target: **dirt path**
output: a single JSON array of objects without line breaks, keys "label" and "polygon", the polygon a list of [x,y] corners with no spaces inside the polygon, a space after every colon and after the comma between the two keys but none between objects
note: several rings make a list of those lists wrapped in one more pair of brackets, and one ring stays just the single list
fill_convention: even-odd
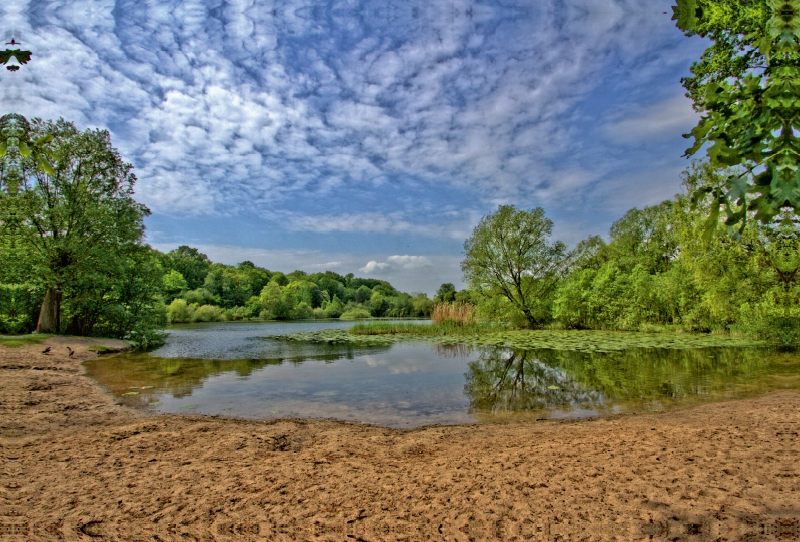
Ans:
[{"label": "dirt path", "polygon": [[[781,392],[754,399],[707,405],[669,412],[574,422],[542,422],[514,425],[436,426],[407,431],[345,423],[292,420],[257,422],[198,417],[146,416],[119,406],[85,376],[79,362],[93,356],[85,347],[98,341],[57,338],[42,344],[0,351],[0,542],[50,540],[643,540],[791,540],[800,540],[800,392]],[[53,348],[50,356],[40,353],[47,344]],[[67,344],[78,352],[67,358]]]}]

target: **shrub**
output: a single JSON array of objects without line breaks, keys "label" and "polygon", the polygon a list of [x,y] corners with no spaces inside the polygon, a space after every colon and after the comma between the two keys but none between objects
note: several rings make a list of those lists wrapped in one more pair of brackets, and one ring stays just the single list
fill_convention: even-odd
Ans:
[{"label": "shrub", "polygon": [[184,323],[193,321],[196,305],[188,305],[187,302],[182,299],[174,299],[167,308],[167,321],[170,323]]},{"label": "shrub", "polygon": [[313,309],[304,301],[300,301],[295,307],[293,311],[292,315],[294,319],[309,319],[313,318]]},{"label": "shrub", "polygon": [[219,307],[211,305],[203,305],[195,309],[193,321],[198,322],[205,322],[220,321],[222,318],[222,313]]},{"label": "shrub", "polygon": [[355,308],[345,311],[340,317],[341,320],[347,320],[366,319],[371,318],[371,314],[364,309],[360,308]]}]

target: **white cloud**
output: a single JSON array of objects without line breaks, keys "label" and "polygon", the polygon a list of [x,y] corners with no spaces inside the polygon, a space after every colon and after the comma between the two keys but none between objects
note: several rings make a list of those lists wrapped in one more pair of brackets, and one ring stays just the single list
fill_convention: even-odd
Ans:
[{"label": "white cloud", "polygon": [[288,215],[284,212],[287,228],[296,231],[327,232],[354,232],[404,234],[412,234],[431,237],[458,239],[463,239],[467,230],[472,226],[475,213],[460,211],[457,216],[445,224],[436,224],[415,222],[406,212],[397,211],[388,213],[373,212],[353,213],[347,213],[336,215]]},{"label": "white cloud", "polygon": [[322,269],[329,270],[339,268],[344,264],[340,261],[332,261],[320,264],[313,264],[309,265],[310,268],[317,269]]},{"label": "white cloud", "polygon": [[[568,126],[579,101],[601,78],[609,63],[630,68],[631,84],[647,76],[649,66],[678,62],[676,51],[659,52],[659,44],[677,31],[667,18],[654,16],[654,5],[631,0],[576,0],[568,4],[552,0],[509,6],[495,1],[475,6],[470,0],[443,3],[407,2],[388,9],[382,2],[368,2],[370,8],[323,1],[318,10],[301,2],[189,0],[177,4],[157,1],[54,0],[33,3],[13,0],[2,9],[14,15],[36,59],[14,76],[21,90],[13,103],[24,115],[73,119],[81,126],[110,127],[116,144],[137,167],[139,198],[159,213],[236,213],[244,210],[275,211],[291,198],[330,197],[343,185],[371,191],[387,181],[435,185],[446,183],[495,201],[539,201],[559,192],[551,187],[563,180],[557,157],[581,148]],[[319,217],[328,231],[426,232],[430,226],[357,213]],[[625,119],[615,126],[616,133],[664,133],[680,125],[669,113],[644,113],[637,119]],[[315,232],[314,226],[297,217],[295,225]]]},{"label": "white cloud", "polygon": [[676,133],[688,133],[698,122],[700,115],[693,110],[691,100],[683,96],[676,96],[647,107],[636,107],[629,111],[624,119],[614,122],[607,127],[608,132],[615,140],[623,142],[647,142],[668,137],[674,137]]},{"label": "white cloud", "polygon": [[363,267],[358,270],[362,272],[371,274],[374,273],[380,273],[386,270],[390,267],[388,263],[384,262],[378,262],[374,260],[371,260]]}]

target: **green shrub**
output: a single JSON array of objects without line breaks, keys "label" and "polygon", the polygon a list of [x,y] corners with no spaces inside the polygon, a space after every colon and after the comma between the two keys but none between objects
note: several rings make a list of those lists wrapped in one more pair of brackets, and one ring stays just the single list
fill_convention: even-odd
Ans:
[{"label": "green shrub", "polygon": [[342,320],[346,320],[367,319],[372,317],[370,313],[364,309],[359,308],[355,308],[347,311],[342,314],[339,318]]},{"label": "green shrub", "polygon": [[313,309],[304,301],[300,301],[295,307],[292,313],[293,318],[301,320],[304,319],[310,319],[314,317]]},{"label": "green shrub", "polygon": [[211,305],[202,305],[195,310],[193,320],[195,322],[213,322],[222,320],[223,316],[219,307]]},{"label": "green shrub", "polygon": [[167,308],[167,321],[170,323],[185,323],[194,321],[194,316],[196,305],[190,305],[182,299],[174,299]]}]

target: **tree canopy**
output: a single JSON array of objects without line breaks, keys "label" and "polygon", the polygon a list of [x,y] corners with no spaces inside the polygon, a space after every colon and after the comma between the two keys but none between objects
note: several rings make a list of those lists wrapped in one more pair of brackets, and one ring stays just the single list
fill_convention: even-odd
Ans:
[{"label": "tree canopy", "polygon": [[527,324],[532,327],[543,324],[542,303],[554,289],[566,260],[566,246],[561,241],[551,242],[553,222],[545,216],[543,209],[517,210],[513,205],[501,205],[495,213],[483,217],[464,244],[465,257],[461,265],[465,280],[472,289],[504,297],[522,316]]},{"label": "tree canopy", "polygon": [[800,0],[677,0],[673,18],[684,33],[709,38],[713,43],[692,67],[692,76],[681,80],[694,102],[695,110],[703,114],[698,124],[687,137],[695,137],[694,145],[686,151],[687,156],[694,154],[707,144],[710,163],[715,169],[737,166],[720,185],[702,187],[696,197],[711,193],[713,200],[706,227],[706,236],[715,230],[721,207],[726,213],[726,223],[737,238],[741,235],[751,212],[760,223],[768,224],[780,214],[785,226],[796,218],[800,203],[800,171],[798,167],[800,120]]},{"label": "tree canopy", "polygon": [[[36,119],[30,122],[18,116],[7,116],[2,120],[26,128],[6,138],[2,191],[3,207],[4,245],[16,251],[12,266],[27,269],[26,289],[38,289],[44,294],[37,327],[40,332],[67,332],[84,335],[100,333],[113,336],[124,336],[142,326],[152,328],[157,321],[161,276],[160,265],[143,241],[143,219],[150,211],[133,199],[134,176],[131,165],[124,162],[112,144],[107,130],[77,130],[73,124],[61,119],[55,122]],[[19,284],[19,273],[9,273],[4,278],[4,284]]]}]

